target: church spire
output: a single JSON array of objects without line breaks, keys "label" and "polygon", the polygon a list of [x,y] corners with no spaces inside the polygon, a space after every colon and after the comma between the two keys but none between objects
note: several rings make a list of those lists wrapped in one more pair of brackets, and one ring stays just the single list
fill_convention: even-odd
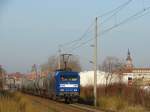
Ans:
[{"label": "church spire", "polygon": [[126,61],[132,61],[131,54],[129,49],[128,47],[128,52],[127,56]]},{"label": "church spire", "polygon": [[127,69],[132,69],[133,67],[131,55],[129,48],[128,51],[126,61],[126,65]]},{"label": "church spire", "polygon": [[130,51],[128,47],[128,55],[130,55]]}]

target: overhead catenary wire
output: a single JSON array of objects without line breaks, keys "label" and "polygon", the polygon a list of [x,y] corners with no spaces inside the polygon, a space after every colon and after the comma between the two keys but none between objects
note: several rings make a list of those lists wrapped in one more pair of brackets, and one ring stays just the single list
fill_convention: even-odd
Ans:
[{"label": "overhead catenary wire", "polygon": [[91,38],[87,40],[86,41],[81,43],[77,46],[75,46],[75,47],[70,49],[68,52],[71,52],[83,46],[84,45],[88,44],[91,40],[94,40]]},{"label": "overhead catenary wire", "polygon": [[[102,21],[101,24],[103,24],[111,19],[112,19],[113,16],[115,16],[122,10],[132,2],[134,0],[128,0],[128,1],[124,3],[118,7],[111,11],[110,10],[111,14],[111,15]],[[98,18],[102,18],[104,16],[98,16]],[[104,15],[104,14],[103,13],[103,15]]]},{"label": "overhead catenary wire", "polygon": [[[128,1],[122,4],[116,8],[103,14],[100,16],[98,16],[98,18],[101,17],[103,17],[112,13],[114,13],[112,15],[107,18],[106,17],[106,21],[105,19],[103,23],[107,21],[112,17],[119,12],[126,6],[131,2],[132,2],[132,0],[128,0]],[[65,48],[65,46],[70,46],[70,45],[74,46],[76,44],[78,43],[86,37],[86,35],[90,29],[93,25],[93,21],[92,23],[83,34],[80,38],[67,42],[63,44],[61,44],[61,47]],[[73,45],[71,44],[74,44],[74,45]]]},{"label": "overhead catenary wire", "polygon": [[94,23],[93,21],[90,25],[85,31],[82,35],[82,36],[77,39],[67,42],[63,44],[61,44],[61,47],[63,47],[67,45],[68,46],[72,44],[76,43],[82,40],[86,37],[87,33],[89,33],[89,32],[92,27]]},{"label": "overhead catenary wire", "polygon": [[129,4],[129,3],[133,1],[134,0],[128,0],[128,1],[122,4],[114,9],[111,10],[107,12],[102,14],[103,15],[97,16],[97,18],[101,18],[107,15],[111,14],[116,11],[117,11],[122,8]]},{"label": "overhead catenary wire", "polygon": [[86,35],[86,37],[83,41],[83,39],[78,42],[74,43],[73,43],[69,46],[65,47],[64,51],[66,51],[68,49],[73,49],[74,47],[79,45],[85,41],[86,41],[87,37],[91,36],[89,35],[93,32],[92,28]]},{"label": "overhead catenary wire", "polygon": [[[125,19],[117,24],[114,25],[107,29],[101,32],[103,33],[101,33],[102,35],[114,29],[115,28],[116,28],[134,19],[137,19],[144,16],[146,14],[142,15],[140,14],[144,12],[145,12],[145,11],[150,9],[150,7],[146,7],[148,8],[143,9],[131,16]],[[146,13],[147,14],[150,12]]]},{"label": "overhead catenary wire", "polygon": [[[81,42],[87,35],[87,33],[91,33],[88,31],[92,28],[93,24],[93,21],[92,23],[87,29],[81,37],[72,41],[62,44],[61,43],[61,48],[64,49],[68,49],[73,48],[77,45],[78,46],[83,46],[81,45],[80,44],[80,43],[84,43],[86,42]],[[114,13],[112,15],[105,19],[102,23],[103,24],[113,17],[114,16],[129,4],[134,0],[129,0],[127,1],[116,8],[103,14],[101,16],[97,16],[99,17],[97,18],[102,17],[112,14],[110,13]]]},{"label": "overhead catenary wire", "polygon": [[[114,25],[109,28],[107,28],[107,29],[102,31],[101,34],[102,35],[103,35],[116,28],[122,25],[131,21],[135,19],[139,19],[139,18],[144,16],[149,13],[150,12],[148,12],[144,14],[143,13],[150,9],[150,7],[146,7],[148,8],[145,8],[141,10],[129,17]],[[75,47],[68,50],[70,52],[71,52],[87,44],[94,39],[93,38],[86,40],[86,41],[81,43],[80,45],[76,46]]]}]

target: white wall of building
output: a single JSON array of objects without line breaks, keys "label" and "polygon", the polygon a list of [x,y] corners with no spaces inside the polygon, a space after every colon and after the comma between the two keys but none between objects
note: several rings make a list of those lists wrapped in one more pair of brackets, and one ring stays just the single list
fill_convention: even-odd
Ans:
[{"label": "white wall of building", "polygon": [[[111,83],[116,83],[120,81],[119,77],[117,76],[119,75],[114,74],[113,73],[112,78],[108,73],[101,71],[97,71],[97,85],[105,85],[106,84],[106,80],[107,78],[108,77],[108,82]],[[94,71],[83,71],[85,72],[80,72],[80,80],[81,86],[95,85],[94,84]],[[108,76],[109,75],[109,78]]]},{"label": "white wall of building", "polygon": [[[145,74],[147,73],[143,74],[145,73],[139,75],[138,73],[124,73],[122,77],[120,79],[119,75],[115,74],[112,75],[112,79],[110,75],[109,74],[109,78],[108,75],[108,73],[101,71],[97,71],[97,85],[106,85],[106,79],[108,77],[108,81],[110,83],[117,83],[121,81],[122,83],[127,84],[128,84],[128,78],[131,78],[132,80],[142,78],[144,77],[144,80],[149,80],[150,82],[150,74]],[[83,71],[85,72],[80,72],[80,80],[81,86],[95,85],[94,84],[94,71]]]}]

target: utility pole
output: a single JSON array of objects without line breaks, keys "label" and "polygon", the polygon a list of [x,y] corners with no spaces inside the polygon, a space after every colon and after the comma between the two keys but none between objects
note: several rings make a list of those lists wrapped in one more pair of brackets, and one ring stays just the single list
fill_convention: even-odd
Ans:
[{"label": "utility pole", "polygon": [[93,59],[94,65],[94,105],[97,106],[97,50],[98,52],[97,48],[98,36],[98,30],[97,32],[98,28],[97,21],[98,18],[96,16],[95,21],[95,32],[94,41],[95,39],[94,46],[94,61]]},{"label": "utility pole", "polygon": [[58,61],[58,69],[61,69],[61,45],[59,45],[58,54],[59,52]]}]

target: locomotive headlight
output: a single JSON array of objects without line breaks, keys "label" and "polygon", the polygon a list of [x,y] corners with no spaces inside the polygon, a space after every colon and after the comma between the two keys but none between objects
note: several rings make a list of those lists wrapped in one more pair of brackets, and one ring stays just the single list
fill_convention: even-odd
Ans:
[{"label": "locomotive headlight", "polygon": [[63,92],[64,90],[65,89],[61,89],[59,90]]},{"label": "locomotive headlight", "polygon": [[74,91],[77,91],[77,89],[74,89]]}]

